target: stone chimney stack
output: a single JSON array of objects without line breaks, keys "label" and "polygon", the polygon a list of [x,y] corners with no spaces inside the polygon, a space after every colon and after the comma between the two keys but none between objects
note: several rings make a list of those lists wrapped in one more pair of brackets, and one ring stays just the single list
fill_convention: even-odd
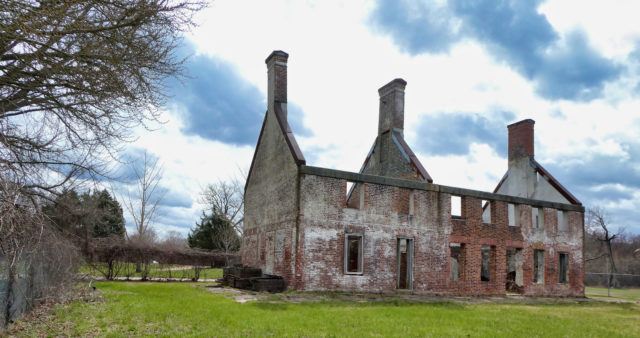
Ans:
[{"label": "stone chimney stack", "polygon": [[535,122],[531,119],[526,119],[507,126],[508,130],[508,157],[509,167],[513,162],[523,157],[534,158],[534,126]]},{"label": "stone chimney stack", "polygon": [[389,130],[395,129],[401,133],[403,133],[404,121],[404,101],[405,87],[407,83],[405,80],[398,78],[393,80],[379,89],[379,96],[380,100],[379,107],[379,135]]},{"label": "stone chimney stack", "polygon": [[276,50],[269,55],[265,61],[268,71],[268,109],[274,112],[274,107],[276,102],[283,104],[282,107],[282,111],[285,115],[286,119],[287,87],[287,66],[288,54],[280,50]]}]

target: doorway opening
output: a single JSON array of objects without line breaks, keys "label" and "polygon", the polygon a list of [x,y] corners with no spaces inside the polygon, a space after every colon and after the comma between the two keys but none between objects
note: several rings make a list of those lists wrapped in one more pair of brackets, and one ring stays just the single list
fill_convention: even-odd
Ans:
[{"label": "doorway opening", "polygon": [[523,293],[523,270],[522,265],[523,261],[522,250],[521,248],[517,248],[507,247],[506,282],[506,291],[510,292]]},{"label": "doorway opening", "polygon": [[414,243],[412,238],[397,238],[397,289],[402,289],[411,290],[413,286],[413,243]]}]

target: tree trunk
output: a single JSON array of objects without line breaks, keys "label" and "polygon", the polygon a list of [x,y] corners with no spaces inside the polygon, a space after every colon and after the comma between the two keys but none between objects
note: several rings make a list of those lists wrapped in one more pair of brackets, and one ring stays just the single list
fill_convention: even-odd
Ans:
[{"label": "tree trunk", "polygon": [[611,287],[617,288],[618,284],[617,279],[615,275],[617,272],[612,252],[611,240],[606,240],[608,252],[609,260],[609,265],[610,269],[609,274],[608,286]]}]

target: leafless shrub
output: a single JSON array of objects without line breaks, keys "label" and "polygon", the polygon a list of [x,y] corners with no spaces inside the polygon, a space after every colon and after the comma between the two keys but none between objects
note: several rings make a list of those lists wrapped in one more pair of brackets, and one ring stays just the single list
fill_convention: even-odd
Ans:
[{"label": "leafless shrub", "polygon": [[[139,262],[144,262],[139,276],[144,280],[155,277],[150,267],[153,263],[158,265],[158,270],[164,266],[168,267],[173,265],[192,266],[195,274],[195,280],[199,279],[199,274],[202,267],[220,267],[239,262],[239,255],[221,252],[201,250],[187,248],[169,249],[157,244],[145,244],[130,242],[113,242],[103,241],[93,249],[92,260],[90,264],[107,279],[114,279],[118,277],[131,277],[133,273],[132,264]],[[176,277],[180,276],[180,272],[176,272]]]},{"label": "leafless shrub", "polygon": [[79,261],[79,255],[76,247],[60,235],[45,219],[35,203],[32,196],[23,196],[21,188],[14,182],[0,180],[0,308],[3,312],[0,316],[0,327],[6,327],[17,317],[42,302],[49,299],[55,299],[74,283],[75,274]]}]

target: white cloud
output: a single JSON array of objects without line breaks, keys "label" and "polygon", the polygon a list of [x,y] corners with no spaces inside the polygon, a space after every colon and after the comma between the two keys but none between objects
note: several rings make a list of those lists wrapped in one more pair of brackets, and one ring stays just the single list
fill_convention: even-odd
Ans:
[{"label": "white cloud", "polygon": [[621,0],[599,1],[564,0],[546,1],[538,10],[545,14],[554,28],[562,32],[566,32],[575,29],[585,29],[592,43],[607,57],[620,59],[627,55],[634,47],[636,43],[640,38],[640,27],[637,14],[640,10],[640,5],[637,1]]},{"label": "white cloud", "polygon": [[[549,101],[536,94],[535,85],[506,64],[493,57],[489,48],[471,40],[460,40],[448,53],[411,55],[401,52],[389,37],[374,34],[366,23],[374,2],[361,0],[355,1],[257,1],[217,0],[197,18],[202,25],[189,34],[189,38],[201,52],[218,57],[235,65],[241,76],[265,93],[267,80],[264,60],[273,49],[282,49],[290,54],[288,90],[288,100],[303,108],[305,125],[313,131],[313,137],[296,137],[310,164],[353,171],[359,169],[376,136],[378,116],[378,88],[398,76],[407,80],[405,115],[405,132],[410,145],[420,131],[416,129],[421,116],[427,114],[461,112],[484,114],[499,111],[513,112],[518,120],[529,118],[536,120],[536,156],[541,163],[560,163],[568,156],[597,153],[631,157],[623,141],[640,139],[640,101],[634,87],[638,84],[637,65],[627,64],[633,71],[606,85],[603,98],[584,103],[564,100]],[[182,123],[177,112],[167,112],[168,122],[157,131],[141,133],[136,145],[158,155],[165,165],[165,184],[177,191],[184,191],[195,201],[200,190],[206,184],[236,175],[238,167],[248,169],[253,155],[252,146],[240,147],[181,134]],[[539,9],[561,35],[581,27],[587,33],[590,44],[604,55],[620,63],[629,62],[626,57],[640,39],[640,27],[637,23],[637,6],[635,1],[595,2],[556,0],[547,2]],[[491,191],[506,169],[506,160],[485,144],[472,144],[469,156],[427,156],[418,152],[418,156],[437,183]],[[192,218],[191,225],[198,219],[200,205],[194,204],[190,209],[176,208],[166,211],[175,216],[172,222],[167,216],[161,227],[174,230],[183,225],[168,223]],[[634,208],[634,201],[629,203],[615,208]],[[504,139],[508,135],[504,125]]]}]

